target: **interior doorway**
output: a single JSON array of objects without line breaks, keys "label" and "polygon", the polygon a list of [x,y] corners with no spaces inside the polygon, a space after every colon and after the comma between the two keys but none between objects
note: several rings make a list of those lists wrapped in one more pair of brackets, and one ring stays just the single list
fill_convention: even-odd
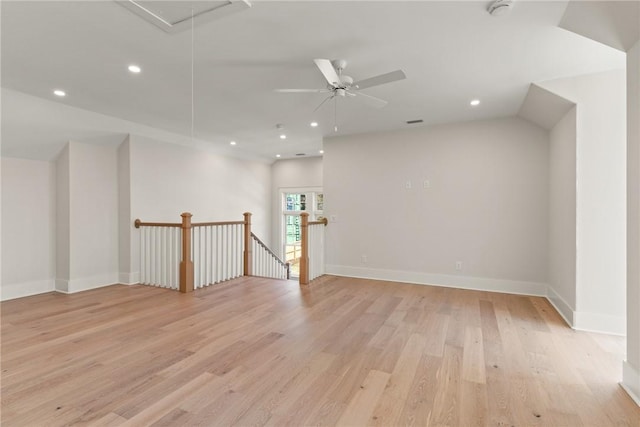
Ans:
[{"label": "interior doorway", "polygon": [[323,193],[321,188],[312,188],[300,189],[291,188],[287,189],[281,189],[281,245],[283,257],[286,262],[290,263],[290,271],[291,277],[299,278],[299,274],[301,251],[301,213],[305,212],[309,213],[309,220],[314,221],[322,218],[324,203]]}]

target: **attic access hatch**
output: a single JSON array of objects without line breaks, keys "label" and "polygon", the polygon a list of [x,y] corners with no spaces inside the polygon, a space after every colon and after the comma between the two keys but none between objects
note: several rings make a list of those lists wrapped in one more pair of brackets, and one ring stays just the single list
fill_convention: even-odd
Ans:
[{"label": "attic access hatch", "polygon": [[252,7],[248,0],[202,1],[192,1],[188,0],[174,1],[152,0],[118,0],[117,2],[145,20],[155,25],[168,33],[176,33],[191,28],[191,17],[194,16],[194,25],[200,25],[243,10]]}]

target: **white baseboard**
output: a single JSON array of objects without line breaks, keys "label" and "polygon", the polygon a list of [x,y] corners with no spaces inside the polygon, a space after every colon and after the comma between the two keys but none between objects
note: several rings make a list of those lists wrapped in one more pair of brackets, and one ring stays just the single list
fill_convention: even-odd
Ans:
[{"label": "white baseboard", "polygon": [[326,265],[324,273],[340,276],[390,281],[455,288],[536,296],[547,296],[547,284],[542,283],[521,281],[464,276],[436,274],[379,269],[334,265]]},{"label": "white baseboard", "polygon": [[140,273],[138,272],[120,272],[119,275],[119,282],[120,284],[131,285],[138,284],[140,280]]},{"label": "white baseboard", "polygon": [[53,279],[27,282],[17,283],[2,283],[0,290],[0,300],[4,301],[34,295],[55,291],[55,280]]},{"label": "white baseboard", "polygon": [[84,278],[68,280],[56,280],[56,291],[64,293],[73,293],[107,286],[119,283],[119,273],[109,273],[111,274],[100,275]]},{"label": "white baseboard", "polygon": [[581,331],[601,333],[623,336],[626,334],[626,318],[623,316],[615,316],[597,313],[592,313],[576,311],[550,286],[548,288],[547,298],[556,310],[564,319],[571,328]]},{"label": "white baseboard", "polygon": [[565,321],[572,329],[574,326],[575,311],[573,309],[550,285],[547,289],[547,294],[546,298]]},{"label": "white baseboard", "polygon": [[626,361],[623,361],[623,380],[620,384],[621,386],[634,401],[640,407],[640,372],[637,370]]},{"label": "white baseboard", "polygon": [[574,323],[573,328],[577,330],[609,334],[622,336],[626,336],[626,318],[623,316],[615,316],[597,313],[592,313],[577,311],[574,314]]}]

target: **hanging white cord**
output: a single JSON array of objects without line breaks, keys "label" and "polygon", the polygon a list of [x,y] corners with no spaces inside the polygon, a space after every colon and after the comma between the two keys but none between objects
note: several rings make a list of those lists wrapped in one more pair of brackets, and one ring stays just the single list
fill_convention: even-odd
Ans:
[{"label": "hanging white cord", "polygon": [[338,131],[337,122],[337,96],[335,97],[334,110],[334,132],[336,132]]}]

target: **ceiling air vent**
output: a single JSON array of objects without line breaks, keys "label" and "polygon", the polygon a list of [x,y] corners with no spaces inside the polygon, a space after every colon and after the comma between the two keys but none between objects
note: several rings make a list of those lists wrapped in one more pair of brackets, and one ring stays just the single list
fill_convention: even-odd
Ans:
[{"label": "ceiling air vent", "polygon": [[408,124],[416,124],[421,123],[424,121],[421,119],[417,119],[415,120],[411,120],[405,122]]},{"label": "ceiling air vent", "polygon": [[200,25],[243,10],[251,7],[251,4],[245,0],[207,1],[192,1],[188,0],[176,1],[126,0],[117,0],[117,3],[123,6],[142,18],[169,33],[176,33],[191,28],[191,17],[194,16],[194,25]]}]

